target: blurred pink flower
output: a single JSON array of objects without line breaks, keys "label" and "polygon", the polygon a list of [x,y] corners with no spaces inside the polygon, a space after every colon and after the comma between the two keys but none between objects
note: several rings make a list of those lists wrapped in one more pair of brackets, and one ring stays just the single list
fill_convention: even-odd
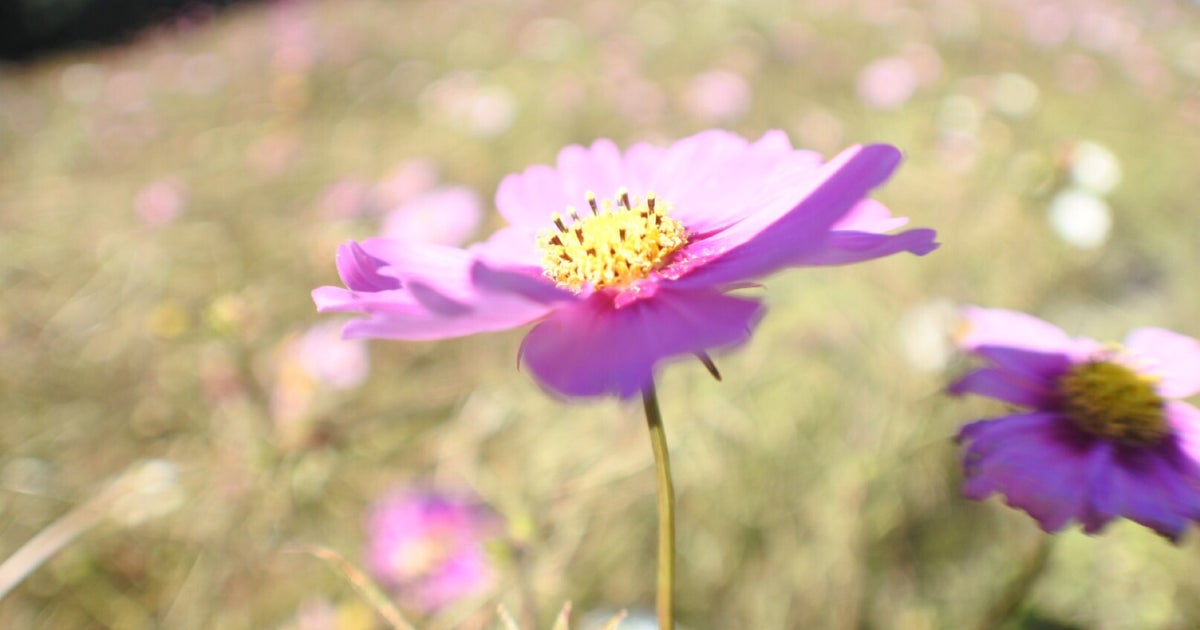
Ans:
[{"label": "blurred pink flower", "polygon": [[383,179],[377,183],[372,193],[372,201],[376,208],[389,209],[401,204],[433,187],[438,179],[438,169],[432,161],[422,158],[413,158],[400,163],[393,167]]},{"label": "blurred pink flower", "polygon": [[341,331],[342,322],[330,321],[312,327],[298,340],[295,356],[306,373],[315,381],[334,389],[342,390],[355,388],[364,382],[369,372],[370,363],[368,350],[365,343],[358,340],[342,339]]},{"label": "blurred pink flower", "polygon": [[742,77],[735,73],[724,70],[711,70],[695,76],[689,84],[686,93],[685,103],[690,112],[699,119],[706,122],[731,122],[743,116],[749,109],[752,97],[750,87]]},{"label": "blurred pink flower", "polygon": [[905,58],[889,57],[871,62],[859,73],[857,87],[859,96],[866,105],[877,110],[886,111],[898,109],[911,98],[917,86],[917,75],[911,64]]},{"label": "blurred pink flower", "polygon": [[346,336],[418,340],[449,338],[537,323],[523,341],[519,357],[543,386],[567,396],[634,395],[651,383],[655,366],[672,357],[694,355],[706,359],[707,350],[745,343],[764,310],[760,299],[729,293],[782,268],[847,264],[904,252],[922,255],[936,249],[935,233],[927,228],[887,234],[907,222],[864,195],[888,179],[902,156],[888,145],[855,146],[826,162],[813,152],[793,149],[784,132],[772,131],[753,144],[731,133],[713,129],[663,148],[643,143],[622,152],[609,140],[563,149],[555,167],[537,165],[501,181],[495,203],[510,225],[469,249],[377,238],[340,247],[336,263],[346,288],[323,286],[312,293],[319,311],[362,312],[369,316],[347,324]]},{"label": "blurred pink flower", "polygon": [[474,191],[465,187],[444,187],[432,190],[404,203],[386,215],[381,237],[406,241],[420,241],[445,245],[462,245],[478,228],[482,212],[480,199]]},{"label": "blurred pink flower", "polygon": [[964,443],[965,495],[978,500],[999,492],[1009,505],[1026,511],[1048,532],[1058,531],[1076,519],[1087,533],[1095,533],[1115,518],[1127,517],[1177,542],[1191,522],[1200,521],[1200,410],[1181,400],[1200,392],[1200,341],[1159,328],[1137,328],[1122,345],[1104,344],[1085,338],[1073,338],[1053,325],[1023,313],[998,309],[971,308],[966,313],[967,325],[958,342],[962,349],[986,360],[989,366],[972,371],[949,387],[951,394],[976,393],[1027,409],[971,423],[962,429],[958,439]]},{"label": "blurred pink flower", "polygon": [[477,502],[448,494],[425,490],[407,489],[388,495],[376,502],[369,515],[367,525],[367,566],[374,576],[398,595],[406,604],[431,612],[462,599],[482,594],[493,584],[495,575],[484,548],[485,541],[497,534],[499,523],[493,514]]},{"label": "blurred pink flower", "polygon": [[330,185],[323,194],[318,204],[320,216],[330,219],[343,219],[361,216],[370,205],[370,198],[371,186],[364,180],[356,178],[343,178]]},{"label": "blurred pink flower", "polygon": [[134,210],[138,217],[148,226],[156,228],[161,228],[171,224],[181,215],[185,208],[187,195],[186,188],[176,180],[169,178],[151,182],[138,191],[134,201]]}]

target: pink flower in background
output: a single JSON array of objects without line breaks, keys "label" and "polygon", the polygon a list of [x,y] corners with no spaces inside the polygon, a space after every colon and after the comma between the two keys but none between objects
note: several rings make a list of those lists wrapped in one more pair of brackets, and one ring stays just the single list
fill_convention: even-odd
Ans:
[{"label": "pink flower in background", "polygon": [[364,179],[348,177],[333,183],[326,189],[317,205],[322,217],[329,219],[343,219],[361,216],[370,205],[370,199],[371,185]]},{"label": "pink flower in background", "polygon": [[958,437],[964,444],[965,496],[978,500],[999,492],[1011,506],[1027,511],[1048,532],[1056,532],[1077,519],[1087,533],[1095,533],[1115,518],[1127,517],[1177,542],[1191,521],[1200,520],[1200,410],[1179,399],[1200,392],[1200,342],[1160,328],[1134,329],[1123,345],[1105,345],[1087,338],[1072,338],[1057,327],[1026,314],[1004,310],[972,308],[966,312],[967,327],[958,342],[965,351],[984,358],[990,365],[969,373],[949,387],[953,394],[977,393],[1028,409],[963,427]]},{"label": "pink flower in background", "polygon": [[908,60],[900,57],[891,57],[873,61],[862,70],[858,77],[857,90],[861,100],[870,107],[877,110],[886,111],[898,109],[910,99],[917,88],[918,78],[915,70]]},{"label": "pink flower in background", "polygon": [[461,245],[478,229],[482,211],[480,198],[473,190],[463,187],[445,187],[432,190],[407,201],[385,215],[381,237],[406,241],[420,241],[444,245]]},{"label": "pink flower in background", "polygon": [[477,502],[432,491],[406,490],[384,497],[373,506],[367,522],[367,566],[375,577],[395,592],[407,603],[427,611],[433,611],[461,599],[482,594],[493,584],[494,574],[483,545],[486,539],[496,534],[498,524],[494,516]]},{"label": "pink flower in background", "polygon": [[370,366],[369,354],[366,345],[359,340],[344,340],[339,333],[341,323],[333,321],[311,327],[298,341],[295,352],[299,363],[307,374],[315,381],[324,384],[333,389],[343,390],[357,387],[364,382],[369,372]]},{"label": "pink flower in background", "polygon": [[156,228],[166,227],[175,221],[184,211],[187,200],[187,191],[184,185],[173,179],[168,178],[151,182],[138,191],[134,203],[134,209],[139,218],[148,226]]},{"label": "pink flower in background", "polygon": [[753,143],[733,134],[716,130],[701,133],[664,148],[642,143],[622,152],[609,140],[563,149],[555,166],[535,166],[501,181],[495,203],[508,224],[485,242],[466,249],[380,238],[341,246],[336,262],[346,288],[320,287],[312,293],[319,310],[367,313],[346,326],[346,336],[419,340],[448,338],[536,323],[521,345],[520,358],[543,386],[570,397],[612,394],[630,398],[651,383],[655,367],[665,359],[695,354],[707,361],[707,351],[746,342],[764,310],[760,299],[729,293],[782,268],[854,263],[905,251],[922,255],[936,248],[935,233],[925,228],[886,234],[907,222],[864,196],[890,176],[902,156],[887,145],[853,146],[826,163],[814,152],[793,149],[785,134],[774,130]]},{"label": "pink flower in background", "polygon": [[752,97],[751,89],[746,80],[737,74],[726,70],[711,70],[695,76],[689,83],[684,102],[689,111],[699,119],[710,122],[729,122],[742,117],[749,109]]},{"label": "pink flower in background", "polygon": [[378,209],[390,209],[405,202],[435,186],[438,179],[438,169],[432,161],[422,158],[413,158],[400,163],[391,169],[372,191],[372,201]]}]

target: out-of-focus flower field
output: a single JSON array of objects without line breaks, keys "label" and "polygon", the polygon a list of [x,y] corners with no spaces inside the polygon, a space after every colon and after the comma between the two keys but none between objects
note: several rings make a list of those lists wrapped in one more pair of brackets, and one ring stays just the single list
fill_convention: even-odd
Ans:
[{"label": "out-of-focus flower field", "polygon": [[[338,243],[390,231],[457,243],[481,237],[499,224],[490,200],[503,175],[552,160],[561,146],[598,139],[667,142],[715,126],[756,138],[773,127],[827,156],[854,142],[891,142],[905,151],[905,164],[876,197],[918,225],[938,228],[943,247],[924,259],[903,255],[852,267],[789,271],[766,282],[770,312],[746,348],[716,357],[723,383],[692,360],[668,366],[659,380],[679,499],[678,619],[688,628],[971,628],[997,602],[1043,537],[1034,521],[996,501],[963,500],[954,434],[964,421],[997,413],[994,402],[945,398],[943,385],[966,367],[951,351],[959,304],[1025,309],[1078,333],[1110,340],[1141,324],[1200,335],[1200,159],[1200,6],[1190,2],[849,0],[705,2],[347,1],[265,3],[162,26],[125,45],[0,68],[0,559],[76,514],[88,521],[0,602],[0,628],[374,628],[384,623],[331,552],[367,572],[371,505],[397,489],[435,487],[474,497],[497,518],[485,552],[493,580],[431,613],[394,598],[420,628],[498,628],[497,604],[546,628],[564,601],[573,601],[575,629],[619,611],[654,607],[654,473],[640,406],[609,401],[569,404],[546,395],[515,365],[519,331],[434,343],[340,342],[337,317],[316,315],[309,290],[338,282],[333,256]],[[1178,547],[1124,521],[1097,537],[1063,534],[1011,627],[1132,629],[1200,627],[1200,550],[1194,532]]]}]

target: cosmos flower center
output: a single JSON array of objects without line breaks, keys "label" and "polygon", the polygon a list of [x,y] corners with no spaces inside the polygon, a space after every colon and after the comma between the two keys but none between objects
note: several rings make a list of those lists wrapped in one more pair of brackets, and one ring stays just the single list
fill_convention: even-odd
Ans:
[{"label": "cosmos flower center", "polygon": [[1063,411],[1082,431],[1129,446],[1148,446],[1158,443],[1169,434],[1164,412],[1165,401],[1155,390],[1153,380],[1122,364],[1107,360],[1097,360],[1076,365],[1059,380],[1058,386],[1063,399]]},{"label": "cosmos flower center", "polygon": [[553,218],[555,230],[546,230],[538,236],[538,243],[542,250],[544,275],[556,281],[557,286],[578,292],[587,284],[596,289],[624,286],[647,277],[666,262],[669,256],[687,243],[687,233],[682,223],[669,217],[671,203],[657,199],[651,191],[644,199],[630,196],[626,189],[620,188],[613,199],[598,203],[593,192],[586,193],[590,211],[581,218],[572,206],[567,208],[567,219],[556,213]]}]

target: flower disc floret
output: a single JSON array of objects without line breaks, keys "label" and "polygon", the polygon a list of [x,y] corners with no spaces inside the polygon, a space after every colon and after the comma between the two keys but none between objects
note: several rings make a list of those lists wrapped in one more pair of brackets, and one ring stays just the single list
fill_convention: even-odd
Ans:
[{"label": "flower disc floret", "polygon": [[1063,413],[1084,432],[1129,446],[1147,446],[1159,443],[1170,433],[1164,413],[1165,400],[1156,392],[1153,380],[1136,372],[1127,366],[1108,360],[1095,360],[1074,365],[1059,379],[1059,390],[1063,397]]},{"label": "flower disc floret", "polygon": [[598,289],[613,286],[624,286],[647,277],[666,262],[669,257],[687,243],[686,231],[682,223],[669,216],[670,204],[657,200],[653,192],[647,193],[645,199],[631,198],[627,190],[622,188],[613,199],[598,203],[593,193],[586,193],[591,212],[581,218],[573,208],[568,208],[569,225],[560,214],[552,217],[556,230],[546,230],[539,234],[538,242],[543,254],[544,275],[555,281],[557,286],[579,292],[586,284]]}]

